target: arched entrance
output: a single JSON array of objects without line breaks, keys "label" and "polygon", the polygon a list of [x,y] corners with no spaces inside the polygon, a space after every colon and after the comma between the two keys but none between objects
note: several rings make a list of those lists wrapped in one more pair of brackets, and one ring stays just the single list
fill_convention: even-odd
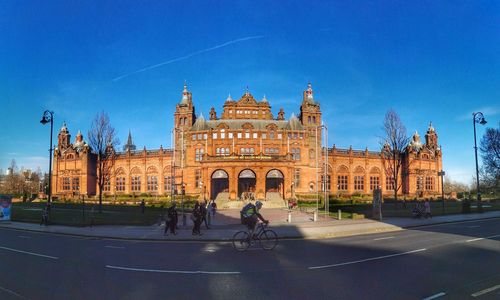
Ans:
[{"label": "arched entrance", "polygon": [[223,170],[217,170],[215,171],[214,171],[211,177],[211,195],[210,199],[216,199],[217,195],[222,192],[228,192],[229,188],[229,177],[227,172]]},{"label": "arched entrance", "polygon": [[266,178],[266,199],[267,197],[267,193],[279,193],[282,198],[283,198],[284,194],[284,178],[283,174],[280,170],[274,169],[272,169],[267,173]]},{"label": "arched entrance", "polygon": [[249,169],[245,169],[240,172],[238,178],[238,197],[244,198],[245,196],[249,196],[252,194],[250,193],[255,193],[256,181],[256,177],[255,173],[251,170]]}]

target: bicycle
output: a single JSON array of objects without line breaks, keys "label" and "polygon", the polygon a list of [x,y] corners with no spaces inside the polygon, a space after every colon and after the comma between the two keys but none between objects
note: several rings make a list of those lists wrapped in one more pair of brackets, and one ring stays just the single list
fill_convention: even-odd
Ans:
[{"label": "bicycle", "polygon": [[259,223],[253,237],[250,237],[250,233],[247,231],[239,231],[233,235],[232,242],[234,248],[238,251],[244,251],[248,249],[253,243],[253,241],[258,241],[261,247],[265,250],[271,250],[275,248],[278,243],[278,237],[276,233],[272,230],[266,229],[268,225],[265,223]]}]

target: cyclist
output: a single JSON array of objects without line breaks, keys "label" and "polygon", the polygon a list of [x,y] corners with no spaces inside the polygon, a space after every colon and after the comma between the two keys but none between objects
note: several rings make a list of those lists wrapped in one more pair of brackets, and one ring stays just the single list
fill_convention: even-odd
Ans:
[{"label": "cyclist", "polygon": [[241,212],[243,224],[247,225],[248,228],[250,232],[250,237],[254,237],[253,236],[257,222],[258,224],[258,219],[259,219],[266,224],[270,223],[269,222],[268,220],[264,219],[264,218],[259,212],[263,205],[261,201],[256,201],[255,204],[250,203],[245,206]]}]

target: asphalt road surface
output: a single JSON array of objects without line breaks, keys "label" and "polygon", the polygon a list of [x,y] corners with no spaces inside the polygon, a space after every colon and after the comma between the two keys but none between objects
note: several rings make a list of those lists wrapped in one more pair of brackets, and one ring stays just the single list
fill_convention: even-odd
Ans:
[{"label": "asphalt road surface", "polygon": [[266,251],[254,246],[245,252],[236,252],[229,243],[201,242],[160,242],[108,240],[0,229],[0,299],[167,299],[171,298],[186,299],[500,299],[500,219],[485,220],[430,226],[396,232],[322,240],[283,240],[273,251]]}]

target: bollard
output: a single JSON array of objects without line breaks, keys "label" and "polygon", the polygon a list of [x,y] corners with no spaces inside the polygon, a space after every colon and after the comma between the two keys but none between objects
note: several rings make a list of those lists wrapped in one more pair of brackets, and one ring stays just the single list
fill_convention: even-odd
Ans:
[{"label": "bollard", "polygon": [[317,221],[318,213],[317,209],[315,212],[314,210],[313,221],[316,222]]},{"label": "bollard", "polygon": [[292,218],[291,211],[289,211],[288,214],[288,222],[291,223],[292,222]]},{"label": "bollard", "polygon": [[341,220],[341,211],[342,210],[338,209],[338,220]]}]

